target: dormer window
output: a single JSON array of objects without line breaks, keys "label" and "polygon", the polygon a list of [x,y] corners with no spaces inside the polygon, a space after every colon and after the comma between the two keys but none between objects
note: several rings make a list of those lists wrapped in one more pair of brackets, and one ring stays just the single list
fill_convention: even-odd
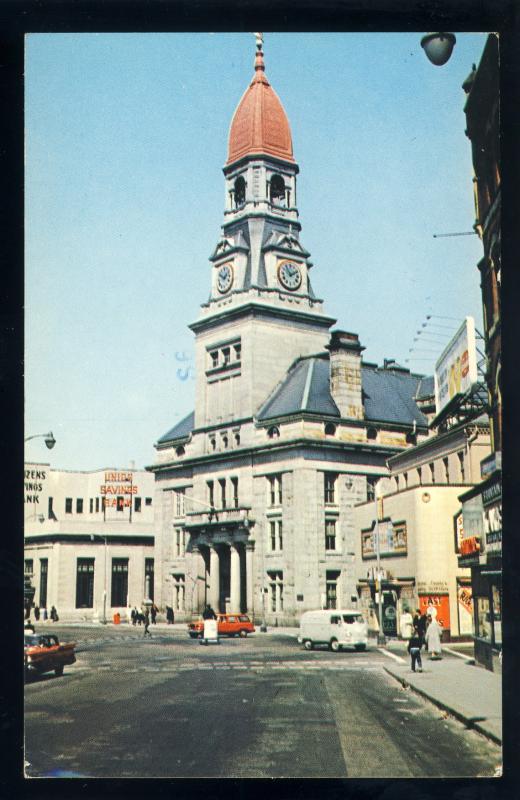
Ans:
[{"label": "dormer window", "polygon": [[269,439],[279,438],[280,434],[280,430],[279,430],[278,426],[271,426],[267,431],[267,435]]},{"label": "dormer window", "polygon": [[285,207],[286,203],[286,189],[284,180],[282,176],[277,174],[271,178],[270,185],[270,200],[271,204]]},{"label": "dormer window", "polygon": [[246,196],[246,183],[243,177],[239,176],[235,181],[234,186],[234,193],[235,207],[238,208],[245,204]]},{"label": "dormer window", "polygon": [[181,445],[176,448],[176,455],[179,456],[179,457],[184,455],[185,454],[185,450],[184,446]]}]

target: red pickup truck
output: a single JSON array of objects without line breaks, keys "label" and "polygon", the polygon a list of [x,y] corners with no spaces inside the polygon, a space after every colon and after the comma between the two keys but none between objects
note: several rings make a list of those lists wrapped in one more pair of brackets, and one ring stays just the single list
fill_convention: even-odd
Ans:
[{"label": "red pickup truck", "polygon": [[24,660],[25,674],[42,674],[53,670],[58,677],[63,674],[65,665],[73,664],[76,660],[75,651],[75,642],[60,644],[58,637],[53,634],[33,634],[25,633],[24,638]]}]

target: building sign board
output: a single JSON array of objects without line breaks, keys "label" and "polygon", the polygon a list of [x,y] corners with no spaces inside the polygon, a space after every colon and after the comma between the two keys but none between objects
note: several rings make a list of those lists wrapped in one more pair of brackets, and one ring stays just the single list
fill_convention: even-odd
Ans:
[{"label": "building sign board", "polygon": [[45,490],[45,485],[48,471],[40,466],[36,467],[30,465],[24,469],[24,504],[30,504],[39,505],[42,494]]},{"label": "building sign board", "polygon": [[468,315],[458,330],[444,350],[435,365],[435,390],[436,412],[438,415],[448,403],[455,398],[464,396],[478,380],[475,329],[474,319]]},{"label": "building sign board", "polygon": [[104,500],[105,507],[115,506],[119,508],[126,507],[130,507],[132,503],[132,496],[138,494],[138,486],[133,483],[133,472],[105,472],[104,477],[104,483],[100,485],[100,493]]},{"label": "building sign board", "polygon": [[473,635],[473,608],[472,587],[468,584],[458,584],[457,589],[457,597],[459,621],[459,635]]},{"label": "building sign board", "polygon": [[464,538],[464,527],[463,514],[460,510],[454,517],[455,548],[455,553],[460,553],[461,542]]},{"label": "building sign board", "polygon": [[379,551],[381,557],[390,557],[407,555],[407,535],[406,522],[402,521],[394,523],[391,519],[381,520],[377,525],[373,521],[372,528],[361,531],[362,559],[371,559],[377,557],[377,543],[376,538],[379,532]]}]

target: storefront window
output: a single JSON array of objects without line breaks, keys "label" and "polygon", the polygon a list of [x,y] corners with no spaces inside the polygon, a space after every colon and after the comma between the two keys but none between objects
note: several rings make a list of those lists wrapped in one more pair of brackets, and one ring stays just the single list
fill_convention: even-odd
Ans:
[{"label": "storefront window", "polygon": [[492,585],[493,618],[494,634],[494,644],[501,647],[502,643],[501,616],[501,591],[500,587],[496,585]]},{"label": "storefront window", "polygon": [[476,635],[480,638],[491,640],[491,632],[490,609],[489,597],[477,597],[477,628]]}]

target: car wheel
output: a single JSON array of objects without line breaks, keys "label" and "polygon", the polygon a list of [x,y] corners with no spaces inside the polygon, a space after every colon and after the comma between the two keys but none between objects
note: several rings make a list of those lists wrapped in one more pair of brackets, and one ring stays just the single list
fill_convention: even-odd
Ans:
[{"label": "car wheel", "polygon": [[64,666],[62,665],[58,667],[56,667],[54,671],[56,676],[59,677],[63,675],[64,671]]},{"label": "car wheel", "polygon": [[360,645],[355,645],[355,650],[358,651],[365,651],[366,649],[366,645],[364,644],[358,644]]},{"label": "car wheel", "polygon": [[247,631],[243,629],[242,628],[239,632],[239,636],[242,638],[246,638],[247,636]]},{"label": "car wheel", "polygon": [[310,640],[305,640],[304,643],[304,648],[309,651],[312,650],[313,650],[313,642]]},{"label": "car wheel", "polygon": [[333,638],[330,642],[330,649],[334,652],[338,652],[340,648],[340,646],[337,639]]}]

